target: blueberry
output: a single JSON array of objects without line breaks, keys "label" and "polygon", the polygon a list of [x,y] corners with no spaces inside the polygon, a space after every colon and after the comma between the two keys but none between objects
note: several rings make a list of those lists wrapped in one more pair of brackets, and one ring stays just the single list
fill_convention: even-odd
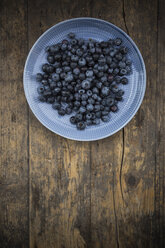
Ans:
[{"label": "blueberry", "polygon": [[53,110],[54,109],[59,110],[61,107],[60,103],[56,102],[52,105]]},{"label": "blueberry", "polygon": [[53,93],[56,95],[59,93],[60,93],[61,89],[58,87],[54,89]]},{"label": "blueberry", "polygon": [[110,107],[110,109],[112,112],[116,112],[118,109],[117,105],[114,105]]},{"label": "blueberry", "polygon": [[54,103],[55,99],[54,97],[48,97],[47,102],[50,103]]},{"label": "blueberry", "polygon": [[100,47],[96,47],[96,53],[101,54],[102,51]]},{"label": "blueberry", "polygon": [[86,94],[82,94],[81,99],[82,101],[86,101],[88,99],[88,95]]},{"label": "blueberry", "polygon": [[96,61],[99,59],[99,54],[94,53],[93,56],[93,60]]},{"label": "blueberry", "polygon": [[88,111],[93,111],[94,107],[92,104],[88,104],[86,107]]},{"label": "blueberry", "polygon": [[116,75],[119,73],[119,69],[117,68],[116,67],[113,71],[113,74]]},{"label": "blueberry", "polygon": [[92,96],[92,91],[91,90],[87,90],[87,95],[88,97]]},{"label": "blueberry", "polygon": [[110,107],[114,105],[114,98],[110,97],[109,96],[106,100],[106,105]]},{"label": "blueberry", "polygon": [[97,75],[98,78],[100,78],[104,75],[103,71],[100,71]]},{"label": "blueberry", "polygon": [[56,85],[57,86],[55,82],[51,82],[50,84],[50,88],[51,90],[55,89]]},{"label": "blueberry", "polygon": [[92,77],[93,75],[93,71],[91,70],[87,70],[86,73],[87,78],[88,77]]},{"label": "blueberry", "polygon": [[95,119],[91,122],[95,125],[99,125],[100,123],[100,119]]},{"label": "blueberry", "polygon": [[101,118],[103,122],[108,122],[110,120],[109,116],[102,116]]},{"label": "blueberry", "polygon": [[116,87],[112,87],[111,91],[115,94],[118,93],[119,89]]},{"label": "blueberry", "polygon": [[80,73],[79,75],[79,79],[84,80],[85,78],[85,74],[84,73]]},{"label": "blueberry", "polygon": [[61,60],[62,56],[61,54],[55,54],[54,57],[55,61],[59,61],[58,62]]},{"label": "blueberry", "polygon": [[80,113],[85,113],[86,112],[86,108],[83,106],[81,106],[79,110]]},{"label": "blueberry", "polygon": [[128,79],[125,77],[124,76],[121,80],[121,83],[124,85],[128,83]]},{"label": "blueberry", "polygon": [[73,62],[77,62],[79,59],[80,58],[76,55],[72,55],[71,58],[72,63]]},{"label": "blueberry", "polygon": [[78,68],[74,68],[73,70],[73,74],[78,75],[79,75],[80,71],[80,69]]},{"label": "blueberry", "polygon": [[89,104],[93,104],[92,105],[96,102],[95,101],[94,99],[90,97],[91,98],[87,98],[89,99],[87,100]]},{"label": "blueberry", "polygon": [[73,79],[73,75],[71,74],[67,74],[65,77],[65,81],[67,82],[71,82]]},{"label": "blueberry", "polygon": [[56,68],[56,73],[59,74],[62,72],[62,68]]},{"label": "blueberry", "polygon": [[71,41],[71,45],[73,45],[73,46],[77,44],[78,41],[76,39],[72,39]]},{"label": "blueberry", "polygon": [[56,82],[59,81],[60,78],[59,75],[60,74],[54,73],[52,77],[52,80]]},{"label": "blueberry", "polygon": [[122,42],[123,41],[119,38],[117,38],[114,40],[114,44],[117,46],[120,46]]},{"label": "blueberry", "polygon": [[98,61],[98,64],[102,66],[105,65],[106,61],[106,58],[102,55],[101,55]]},{"label": "blueberry", "polygon": [[110,65],[110,68],[114,68],[113,69],[117,67],[117,64],[114,62],[113,61]]},{"label": "blueberry", "polygon": [[83,54],[82,50],[80,48],[76,50],[76,52],[77,56],[81,57]]},{"label": "blueberry", "polygon": [[47,72],[49,73],[53,73],[54,71],[54,67],[51,65],[50,64],[47,68]]},{"label": "blueberry", "polygon": [[97,118],[101,118],[101,111],[99,111],[95,113],[96,117]]},{"label": "blueberry", "polygon": [[110,113],[109,112],[104,110],[104,111],[101,112],[102,116],[106,116]]},{"label": "blueberry", "polygon": [[46,99],[43,95],[39,95],[38,98],[39,101],[44,102],[46,101]]},{"label": "blueberry", "polygon": [[66,115],[65,114],[65,109],[61,108],[58,110],[58,114],[62,116]]},{"label": "blueberry", "polygon": [[86,123],[87,127],[88,126],[92,125],[92,120],[88,120],[87,118]]},{"label": "blueberry", "polygon": [[114,40],[113,39],[109,39],[108,41],[109,45],[112,45],[110,46],[114,45]]},{"label": "blueberry", "polygon": [[102,41],[100,45],[102,48],[106,48],[108,46],[108,42]]},{"label": "blueberry", "polygon": [[75,38],[75,34],[71,32],[68,34],[68,36],[70,39],[74,39]]},{"label": "blueberry", "polygon": [[81,67],[81,70],[82,72],[86,72],[87,71],[87,67],[83,66],[85,67]]},{"label": "blueberry", "polygon": [[81,103],[82,106],[86,106],[87,105],[87,101],[83,100]]},{"label": "blueberry", "polygon": [[77,125],[76,125],[78,130],[84,130],[86,127],[86,123],[81,121],[82,122],[78,122]]},{"label": "blueberry", "polygon": [[44,76],[40,73],[37,73],[36,78],[37,81],[40,82],[42,81],[43,77]]},{"label": "blueberry", "polygon": [[110,49],[108,48],[103,48],[103,53],[104,55],[108,55],[110,51]]},{"label": "blueberry", "polygon": [[62,87],[62,83],[60,81],[56,83],[57,85],[57,87],[61,88]]},{"label": "blueberry", "polygon": [[81,106],[79,105],[81,105],[79,101],[75,101],[74,104],[74,106],[79,107]]},{"label": "blueberry", "polygon": [[106,58],[106,62],[109,66],[112,62],[112,58],[109,56],[107,56]]},{"label": "blueberry", "polygon": [[112,75],[108,75],[107,80],[107,81],[111,83],[112,81],[113,83],[114,77],[113,75]]},{"label": "blueberry", "polygon": [[67,49],[67,44],[63,43],[61,46],[61,50],[64,51]]},{"label": "blueberry", "polygon": [[96,85],[96,86],[99,90],[100,88],[101,90],[102,84],[101,82],[97,82]]},{"label": "blueberry", "polygon": [[49,47],[49,50],[50,54],[53,54],[59,51],[59,46],[57,45],[55,46],[53,45]]},{"label": "blueberry", "polygon": [[52,64],[55,62],[54,56],[52,55],[48,55],[47,57],[47,61]]},{"label": "blueberry", "polygon": [[86,61],[85,58],[80,58],[78,62],[79,66],[82,67],[86,65]]},{"label": "blueberry", "polygon": [[61,64],[60,62],[56,61],[54,64],[54,68],[60,68]]},{"label": "blueberry", "polygon": [[121,75],[126,75],[127,74],[127,70],[125,69],[120,69],[120,75],[123,76]]},{"label": "blueberry", "polygon": [[62,64],[63,68],[64,66],[68,66],[70,64],[66,61],[62,62]]},{"label": "blueberry", "polygon": [[74,99],[77,101],[79,101],[81,99],[81,95],[79,93],[75,93],[74,95]]},{"label": "blueberry", "polygon": [[98,96],[97,94],[92,94],[92,98],[95,100],[97,100]]},{"label": "blueberry", "polygon": [[87,89],[85,90],[90,89],[91,85],[91,83],[87,80],[83,80],[82,84],[82,88]]},{"label": "blueberry", "polygon": [[47,67],[48,69],[49,64],[43,64],[42,69],[43,72],[47,72]]},{"label": "blueberry", "polygon": [[128,50],[128,48],[123,46],[123,47],[120,48],[120,52],[123,54],[127,54]]},{"label": "blueberry", "polygon": [[86,116],[87,121],[88,120],[92,118],[92,114],[91,113],[87,113]]},{"label": "blueberry", "polygon": [[110,107],[109,106],[105,106],[104,109],[104,111],[106,111],[110,112]]},{"label": "blueberry", "polygon": [[101,109],[100,105],[95,105],[94,107],[94,111],[97,112],[101,110]]},{"label": "blueberry", "polygon": [[104,87],[101,89],[101,93],[105,96],[109,95],[110,90],[109,89],[108,87]]},{"label": "blueberry", "polygon": [[84,53],[85,52],[87,51],[87,47],[88,46],[84,45],[81,47]]},{"label": "blueberry", "polygon": [[85,90],[83,89],[81,89],[77,92],[81,95],[83,95],[85,92]]},{"label": "blueberry", "polygon": [[113,72],[113,68],[109,68],[108,71],[108,73],[112,74]]},{"label": "blueberry", "polygon": [[81,38],[79,38],[78,41],[78,45],[81,46],[84,44],[84,40]]},{"label": "blueberry", "polygon": [[127,74],[128,74],[132,71],[131,70],[130,66],[126,66],[125,69],[127,70]]},{"label": "blueberry", "polygon": [[94,87],[92,90],[93,93],[95,94],[99,94],[99,92],[98,88]]},{"label": "blueberry", "polygon": [[92,119],[91,117],[92,120],[96,119],[96,117],[95,113],[92,112],[91,115],[92,113]]},{"label": "blueberry", "polygon": [[83,117],[84,116],[80,113],[78,113],[75,115],[76,121],[77,122],[82,121]]},{"label": "blueberry", "polygon": [[122,61],[120,61],[118,65],[119,67],[123,69],[124,68],[126,67],[126,63]]},{"label": "blueberry", "polygon": [[73,69],[77,67],[77,63],[75,62],[71,62],[70,65],[71,68]]},{"label": "blueberry", "polygon": [[100,78],[100,80],[103,84],[104,83],[107,81],[107,76],[104,76]]},{"label": "blueberry", "polygon": [[132,64],[131,60],[128,59],[125,61],[126,65],[131,65]]},{"label": "blueberry", "polygon": [[115,79],[115,81],[118,85],[121,81],[121,80],[120,76],[116,76]]},{"label": "blueberry", "polygon": [[44,92],[45,88],[43,86],[39,86],[37,89],[37,91],[40,95],[41,94]]},{"label": "blueberry", "polygon": [[118,92],[118,96],[123,96],[124,95],[124,91],[123,90],[119,90]]}]

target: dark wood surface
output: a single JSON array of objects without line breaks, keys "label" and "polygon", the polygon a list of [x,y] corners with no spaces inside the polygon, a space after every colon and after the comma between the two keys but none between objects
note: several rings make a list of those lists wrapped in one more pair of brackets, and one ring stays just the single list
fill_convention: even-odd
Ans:
[{"label": "dark wood surface", "polygon": [[[95,1],[67,0],[42,1],[24,0],[0,0],[0,107],[1,113],[0,122],[1,126],[0,149],[0,248],[146,248],[163,248],[165,244],[165,214],[164,195],[165,191],[164,178],[164,130],[165,68],[165,0],[159,0],[99,0]],[[113,23],[127,32],[139,47],[145,61],[147,73],[147,87],[145,97],[139,111],[126,127],[111,137],[96,142],[81,142],[71,141],[54,134],[41,125],[29,109],[23,91],[22,77],[25,60],[30,48],[36,40],[46,29],[63,20],[81,16],[88,16],[104,19]]]}]

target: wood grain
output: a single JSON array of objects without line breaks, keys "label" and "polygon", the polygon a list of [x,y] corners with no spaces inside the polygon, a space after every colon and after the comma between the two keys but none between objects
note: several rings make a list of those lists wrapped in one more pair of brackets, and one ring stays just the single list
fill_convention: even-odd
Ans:
[{"label": "wood grain", "polygon": [[[40,124],[32,114],[30,114],[30,193],[31,197],[30,202],[30,243],[31,247],[47,248],[48,247],[66,248],[75,247],[88,247],[90,240],[90,158],[90,147],[89,143],[70,141],[53,134]],[[71,17],[75,13],[80,16],[78,2],[74,1],[71,6],[67,0],[65,3],[60,1],[47,1],[46,6],[44,1],[29,1],[29,40],[31,46],[41,33],[51,26],[60,21]]]},{"label": "wood grain", "polygon": [[[164,70],[165,52],[165,37],[164,33],[165,21],[164,13],[165,9],[165,2],[161,0],[155,1],[122,0],[118,1],[108,0],[83,0],[56,0],[52,1],[34,0],[0,0],[0,95],[1,125],[0,148],[0,248],[125,248],[161,248],[165,247],[164,162],[164,109],[165,90],[164,86],[165,74]],[[24,64],[28,51],[36,40],[46,29],[63,20],[81,16],[89,16],[104,19],[113,23],[127,32],[137,44],[143,56],[146,65],[147,75],[147,87],[144,100],[138,112],[129,124],[122,130],[111,137],[96,142],[81,142],[71,141],[54,134],[42,126],[27,107],[22,85],[22,74]]]},{"label": "wood grain", "polygon": [[23,0],[17,1],[1,1],[0,4],[0,81],[0,109],[1,113],[0,150],[0,248],[24,248],[28,247],[28,142],[27,138],[28,134],[27,109],[27,105],[23,91],[22,77],[23,67],[27,53],[27,42],[26,19],[26,6]]}]

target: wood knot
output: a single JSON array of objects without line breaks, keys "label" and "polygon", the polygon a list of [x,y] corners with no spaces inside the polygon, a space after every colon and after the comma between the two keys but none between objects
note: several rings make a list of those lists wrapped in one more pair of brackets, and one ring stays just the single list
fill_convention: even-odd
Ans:
[{"label": "wood knot", "polygon": [[129,175],[126,175],[125,179],[128,186],[133,188],[137,187],[137,186],[139,182],[139,178],[138,178],[131,174],[127,174]]},{"label": "wood knot", "polygon": [[136,180],[134,176],[132,175],[131,174],[128,178],[127,182],[130,186],[134,186],[136,184]]},{"label": "wood knot", "polygon": [[14,122],[16,122],[16,116],[13,112],[11,116],[11,121]]}]

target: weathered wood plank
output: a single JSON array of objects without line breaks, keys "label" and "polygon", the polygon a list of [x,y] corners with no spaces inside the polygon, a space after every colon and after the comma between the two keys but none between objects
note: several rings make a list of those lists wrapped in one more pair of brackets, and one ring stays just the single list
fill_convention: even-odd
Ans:
[{"label": "weathered wood plank", "polygon": [[[31,197],[30,202],[30,242],[31,248],[36,247],[40,248],[55,247],[59,248],[82,247],[87,247],[90,241],[90,153],[90,147],[89,143],[71,141],[54,134],[41,125],[34,116],[30,113],[30,193]],[[51,26],[62,20],[70,18],[76,15],[78,16],[82,15],[82,8],[78,8],[83,5],[87,12],[87,7],[79,1],[51,1],[29,1],[29,35],[30,47],[41,33]]]},{"label": "weathered wood plank", "polygon": [[159,247],[159,236],[155,227],[155,218],[156,214],[154,205],[155,189],[155,169],[156,163],[155,159],[156,139],[156,92],[157,78],[156,79],[157,70],[157,2],[147,0],[145,1],[124,1],[123,10],[126,27],[129,34],[137,44],[144,58],[147,72],[147,85],[145,97],[143,103],[138,112],[131,122],[126,126],[124,133],[124,154],[122,168],[120,175],[121,179],[121,185],[124,203],[124,207],[121,208],[120,201],[116,203],[117,207],[119,231],[119,243],[120,247]]},{"label": "weathered wood plank", "polygon": [[26,19],[27,11],[25,1],[20,0],[14,1],[6,1],[2,0],[0,3],[0,80],[0,104],[1,118],[0,122],[1,126],[0,137],[0,248],[28,248],[28,138],[28,127],[27,106],[23,90],[22,77],[24,61],[27,53],[27,46]]},{"label": "weathered wood plank", "polygon": [[157,54],[157,89],[156,93],[157,97],[156,112],[157,113],[156,118],[156,159],[155,191],[155,210],[156,214],[155,219],[155,228],[158,233],[158,243],[160,247],[165,247],[165,186],[164,182],[165,178],[165,158],[164,160],[165,154],[165,120],[164,116],[165,110],[165,83],[164,85],[165,79],[165,31],[164,33],[165,25],[165,18],[164,14],[165,6],[165,1],[160,0],[158,3],[158,32],[157,49],[158,47]]},{"label": "weathered wood plank", "polygon": [[[123,151],[123,130],[122,130],[111,137],[95,142],[92,142],[91,153],[91,247],[96,248],[111,247],[119,247],[118,220],[118,212],[116,208],[117,200],[121,205],[122,207],[123,203],[120,187],[120,167],[122,159]],[[91,13],[92,17],[101,18],[113,23],[118,26],[124,29],[125,27],[123,19],[123,7],[122,2],[114,1],[97,1],[91,5]]]}]

